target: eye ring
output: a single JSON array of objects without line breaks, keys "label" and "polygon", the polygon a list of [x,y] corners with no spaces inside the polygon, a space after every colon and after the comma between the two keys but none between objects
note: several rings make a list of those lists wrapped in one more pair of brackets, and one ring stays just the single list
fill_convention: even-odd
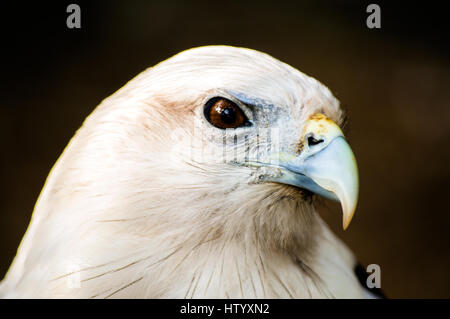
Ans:
[{"label": "eye ring", "polygon": [[204,108],[204,115],[207,121],[214,126],[221,129],[236,128],[246,126],[251,126],[251,122],[250,122],[245,114],[239,106],[234,102],[226,98],[222,97],[214,97],[207,101]]}]

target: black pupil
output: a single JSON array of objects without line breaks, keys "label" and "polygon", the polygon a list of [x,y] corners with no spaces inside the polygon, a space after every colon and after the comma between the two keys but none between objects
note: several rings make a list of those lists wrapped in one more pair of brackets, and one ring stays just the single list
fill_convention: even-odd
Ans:
[{"label": "black pupil", "polygon": [[235,122],[236,120],[236,112],[234,108],[226,107],[228,108],[223,109],[220,115],[223,122],[227,124],[231,124]]}]

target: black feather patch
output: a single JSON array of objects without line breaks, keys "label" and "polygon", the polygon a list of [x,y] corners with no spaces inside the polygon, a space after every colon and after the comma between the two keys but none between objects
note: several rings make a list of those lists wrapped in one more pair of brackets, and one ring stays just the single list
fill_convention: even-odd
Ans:
[{"label": "black feather patch", "polygon": [[363,287],[364,288],[376,297],[385,299],[386,297],[382,290],[379,288],[375,288],[377,287],[371,288],[367,287],[367,279],[369,275],[367,272],[365,267],[363,267],[361,263],[359,263],[354,267],[354,272],[360,283]]}]

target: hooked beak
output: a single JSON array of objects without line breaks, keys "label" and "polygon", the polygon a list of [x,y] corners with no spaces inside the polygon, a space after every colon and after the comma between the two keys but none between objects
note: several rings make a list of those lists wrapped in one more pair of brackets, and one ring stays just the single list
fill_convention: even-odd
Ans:
[{"label": "hooked beak", "polygon": [[322,114],[314,114],[307,121],[303,132],[302,139],[303,149],[300,155],[295,157],[290,155],[280,154],[277,165],[281,172],[280,176],[268,177],[267,181],[277,182],[291,185],[303,188],[322,196],[330,199],[340,201],[343,213],[343,226],[344,230],[348,227],[356,209],[358,197],[359,186],[358,171],[356,161],[354,155],[343,134],[339,127],[332,121]]}]

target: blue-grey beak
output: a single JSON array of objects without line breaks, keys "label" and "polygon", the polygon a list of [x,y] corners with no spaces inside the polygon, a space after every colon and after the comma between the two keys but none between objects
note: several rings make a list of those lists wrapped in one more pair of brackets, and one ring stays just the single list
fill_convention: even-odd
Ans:
[{"label": "blue-grey beak", "polygon": [[[343,228],[346,229],[350,223],[356,209],[358,197],[359,185],[358,171],[355,157],[342,132],[336,124],[322,114],[315,114],[309,118],[305,126],[303,134],[303,143],[304,147],[300,155],[296,157],[284,154],[279,155],[275,165],[271,162],[271,166],[278,166],[281,175],[273,177],[267,177],[267,181],[282,183],[291,185],[306,189],[314,193],[329,199],[340,201],[343,212]],[[315,143],[310,143],[312,137]]]}]

